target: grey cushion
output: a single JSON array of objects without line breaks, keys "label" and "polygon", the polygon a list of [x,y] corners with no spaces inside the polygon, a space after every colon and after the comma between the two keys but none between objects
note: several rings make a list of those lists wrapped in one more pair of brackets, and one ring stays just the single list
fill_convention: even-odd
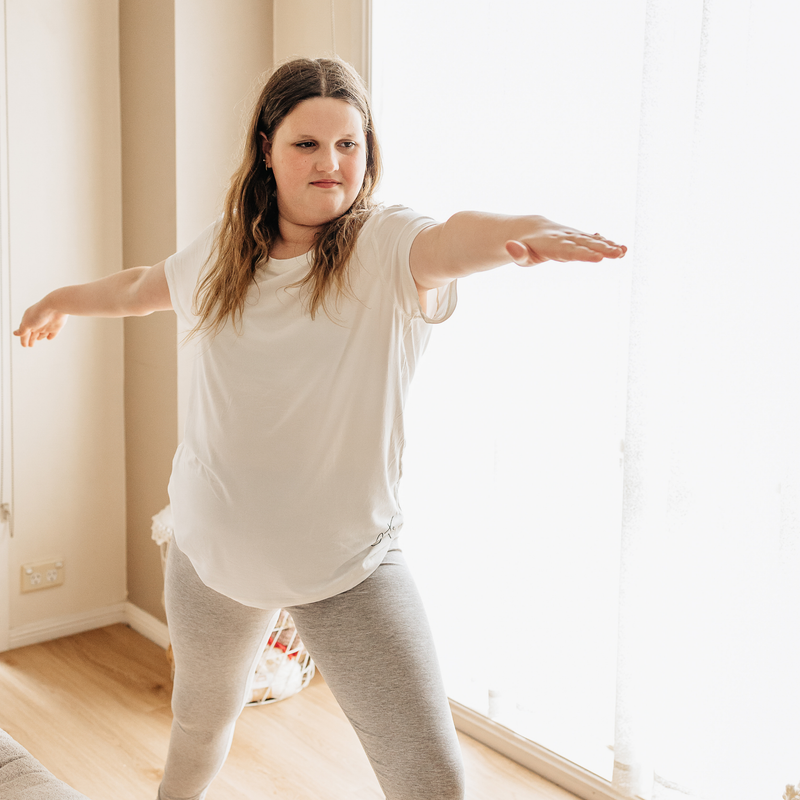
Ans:
[{"label": "grey cushion", "polygon": [[26,750],[4,731],[0,730],[0,800],[88,800],[86,796],[78,792],[56,778]]}]

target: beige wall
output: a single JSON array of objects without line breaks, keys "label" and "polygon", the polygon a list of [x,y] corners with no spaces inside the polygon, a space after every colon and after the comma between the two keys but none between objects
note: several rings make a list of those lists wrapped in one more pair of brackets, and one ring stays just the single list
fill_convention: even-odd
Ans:
[{"label": "beige wall", "polygon": [[[8,31],[10,264],[15,320],[29,304],[57,285],[91,280],[124,267],[154,264],[187,243],[218,215],[227,178],[235,165],[243,123],[262,78],[275,59],[332,53],[329,0],[56,0],[5,0]],[[31,350],[14,349],[16,538],[8,545],[11,629],[101,610],[129,600],[163,621],[159,551],[150,538],[150,518],[168,502],[166,490],[172,456],[181,429],[189,353],[178,351],[174,315],[166,313],[121,320],[72,319],[61,337]],[[366,0],[335,0],[337,52],[366,74],[368,61],[362,31]],[[67,559],[65,586],[22,596],[18,590],[20,564],[56,556]]]},{"label": "beige wall", "polygon": [[221,212],[223,195],[232,172],[238,164],[238,155],[245,123],[264,76],[272,68],[272,3],[256,0],[175,0],[176,115],[178,219],[178,247],[186,246]]},{"label": "beige wall", "polygon": [[[10,271],[13,294],[12,316],[18,320],[24,308],[58,285],[93,280],[121,268],[120,147],[117,3],[76,0],[6,0],[8,105]],[[9,546],[10,624],[12,628],[112,605],[125,600],[125,528],[123,398],[123,334],[121,321],[74,318],[57,340],[26,350],[14,348],[15,536]],[[57,556],[66,559],[64,586],[22,596],[19,591],[20,565]]]},{"label": "beige wall", "polygon": [[[179,248],[191,243],[219,214],[227,182],[236,164],[246,118],[264,75],[272,66],[272,4],[258,0],[228,0],[223,4],[215,0],[175,0],[176,38],[176,111],[177,239]],[[178,429],[182,432],[191,370],[192,348],[186,345],[178,350]]]},{"label": "beige wall", "polygon": [[[122,143],[123,266],[155,265],[176,250],[175,36],[172,0],[120,0],[120,23],[119,27]],[[161,312],[146,317],[125,319],[125,438],[127,515],[127,583],[129,600],[158,619],[165,620],[161,599],[162,580],[159,550],[150,539],[151,517],[168,503],[167,488],[172,459],[178,439],[176,324],[172,312]]]},{"label": "beige wall", "polygon": [[[174,10],[174,85],[175,167],[173,188],[164,177],[158,191],[173,191],[174,204],[165,215],[174,214],[176,248],[186,246],[219,214],[228,178],[235,167],[247,117],[264,78],[274,62],[295,55],[317,56],[331,52],[329,0],[275,0],[274,4],[260,0],[230,0],[224,4],[214,0],[120,0],[123,25],[134,10],[139,19],[166,7]],[[166,339],[172,335],[167,323],[152,329],[153,341],[131,341],[132,332],[146,327],[151,319],[126,321],[126,400],[128,455],[128,582],[131,602],[161,619],[161,574],[157,551],[149,537],[150,517],[166,503],[165,489],[169,471],[165,453],[171,454],[182,431],[191,366],[191,346],[177,348],[177,421],[174,416],[172,359],[174,351]],[[368,64],[363,33],[365,0],[335,0],[337,52],[366,73]],[[126,267],[137,263],[128,253],[129,199],[126,171],[125,198]],[[160,384],[169,388],[157,410],[152,395]],[[123,125],[128,112],[125,73],[123,69]],[[147,445],[144,441],[155,427],[162,432],[158,441]],[[164,53],[168,49],[165,20],[159,33]],[[150,102],[146,92],[139,103],[143,120]],[[136,190],[139,204],[147,204],[147,192]],[[150,263],[162,257],[161,251],[150,251]],[[122,52],[125,56],[127,34],[123,31]],[[137,58],[148,58],[141,44]],[[153,143],[164,158],[164,144]],[[157,345],[160,356],[148,355]],[[148,86],[155,79],[142,76]]]},{"label": "beige wall", "polygon": [[[152,265],[191,242],[220,213],[221,201],[239,144],[241,118],[255,79],[272,65],[272,4],[253,0],[120,0],[120,40],[121,56],[125,266]],[[179,370],[191,351],[180,347],[173,313],[126,320],[126,375],[127,521],[128,584],[130,601],[159,619],[164,619],[161,597],[162,582],[159,552],[150,537],[151,517],[168,503],[167,489],[172,457],[183,426],[183,417],[179,412],[179,388],[188,382],[189,367]]]},{"label": "beige wall", "polygon": [[331,0],[274,0],[275,18],[274,56],[277,63],[292,57],[323,57],[335,54],[352,64],[369,84],[370,58],[368,29],[370,3],[366,0],[333,0],[334,20],[331,22]]}]

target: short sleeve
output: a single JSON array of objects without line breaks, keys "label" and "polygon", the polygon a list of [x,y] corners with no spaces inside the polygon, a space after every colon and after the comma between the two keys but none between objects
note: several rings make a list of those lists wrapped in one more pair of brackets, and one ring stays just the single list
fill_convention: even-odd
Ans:
[{"label": "short sleeve", "polygon": [[404,206],[390,206],[379,210],[365,227],[364,234],[371,240],[374,256],[389,272],[390,281],[398,303],[410,317],[421,317],[426,323],[441,323],[450,317],[457,305],[457,289],[455,280],[446,286],[428,292],[427,307],[424,313],[420,305],[419,295],[410,269],[410,251],[416,236],[425,229],[438,223],[431,218],[421,215]]},{"label": "short sleeve", "polygon": [[207,228],[187,247],[169,257],[165,264],[165,272],[173,308],[178,316],[179,327],[188,329],[194,327],[197,321],[194,311],[194,298],[200,275],[209,258],[219,223],[218,221]]}]

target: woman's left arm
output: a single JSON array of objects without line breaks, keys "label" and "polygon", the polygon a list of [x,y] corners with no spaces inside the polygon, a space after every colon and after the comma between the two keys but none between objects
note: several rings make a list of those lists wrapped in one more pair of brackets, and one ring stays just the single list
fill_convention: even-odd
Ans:
[{"label": "woman's left arm", "polygon": [[457,213],[445,222],[425,229],[414,240],[410,255],[411,272],[420,291],[438,288],[458,278],[513,262],[521,266],[532,266],[549,260],[562,262],[573,261],[599,262],[605,258],[619,258],[625,255],[627,248],[597,234],[590,235],[539,216],[507,216],[469,211]]}]

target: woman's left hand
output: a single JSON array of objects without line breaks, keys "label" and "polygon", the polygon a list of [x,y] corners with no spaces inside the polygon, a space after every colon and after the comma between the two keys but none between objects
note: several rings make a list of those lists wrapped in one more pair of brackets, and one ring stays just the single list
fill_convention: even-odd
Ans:
[{"label": "woman's left hand", "polygon": [[590,235],[549,220],[539,217],[537,226],[529,235],[505,242],[505,249],[514,262],[520,266],[532,266],[548,261],[566,262],[572,261],[598,262],[606,258],[622,258],[628,249],[598,234]]}]

